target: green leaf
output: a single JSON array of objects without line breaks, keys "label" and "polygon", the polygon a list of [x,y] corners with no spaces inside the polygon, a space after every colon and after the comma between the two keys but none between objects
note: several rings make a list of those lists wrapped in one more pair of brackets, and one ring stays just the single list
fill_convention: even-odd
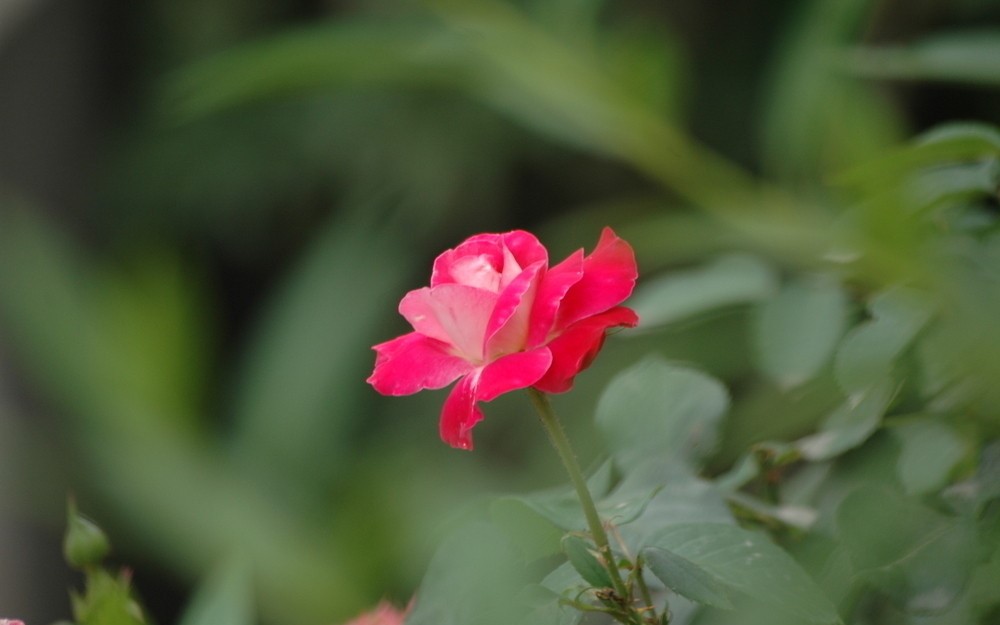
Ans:
[{"label": "green leaf", "polygon": [[916,613],[938,612],[946,609],[957,599],[975,565],[986,556],[969,520],[947,517],[889,488],[864,485],[847,496],[836,512],[837,535],[847,549],[855,569],[864,579],[887,593],[902,609]]},{"label": "green leaf", "polygon": [[192,427],[199,411],[211,356],[206,325],[207,314],[201,287],[188,267],[172,252],[146,251],[124,271],[103,271],[94,285],[95,316],[113,357],[110,362],[115,388],[129,388],[129,393],[117,393],[129,397],[136,407],[134,412],[150,412],[162,414],[178,424]]},{"label": "green leaf", "polygon": [[749,516],[755,520],[770,521],[781,523],[791,528],[795,528],[805,531],[812,529],[818,519],[819,513],[811,507],[787,504],[772,504],[751,495],[738,491],[728,494],[727,499],[730,505],[737,511],[739,516]]},{"label": "green leaf", "polygon": [[761,471],[761,467],[757,455],[754,450],[746,453],[732,465],[729,471],[715,477],[714,482],[717,488],[722,491],[731,493],[742,488],[760,475]]},{"label": "green leaf", "polygon": [[520,625],[577,625],[584,614],[579,610],[562,602],[560,594],[542,585],[527,586],[517,599],[529,605],[529,611],[523,618]]},{"label": "green leaf", "polygon": [[887,181],[900,180],[911,174],[946,164],[977,162],[1000,157],[1000,131],[992,125],[970,122],[953,122],[937,126],[920,135],[909,144],[873,161],[869,161],[838,176],[836,180],[839,184],[869,186],[874,189],[884,187]]},{"label": "green leaf", "polygon": [[518,497],[503,497],[493,502],[490,506],[491,517],[498,527],[504,530],[510,540],[520,547],[526,559],[532,560],[558,553],[562,534],[548,517],[540,513],[530,504]]},{"label": "green leaf", "polygon": [[[104,335],[97,331],[103,321],[96,313],[92,296],[98,268],[36,210],[18,210],[9,205],[0,211],[0,293],[19,293],[19,297],[0,297],[0,312],[22,364],[38,386],[73,418],[66,422],[90,471],[86,482],[109,496],[117,513],[131,525],[135,540],[166,564],[177,568],[211,566],[220,551],[236,542],[252,551],[253,561],[262,563],[257,572],[263,608],[272,614],[290,604],[310,621],[359,596],[352,575],[333,548],[328,524],[311,523],[296,517],[286,498],[268,499],[258,479],[240,479],[229,459],[214,456],[212,446],[172,427],[154,407],[137,412],[127,389],[118,388],[111,373],[115,354]],[[261,464],[251,459],[253,468]]]},{"label": "green leaf", "polygon": [[677,37],[656,22],[633,18],[615,24],[613,29],[606,29],[601,40],[602,58],[607,60],[608,71],[617,82],[644,102],[652,110],[661,112],[670,118],[676,118],[682,94],[681,88],[681,59]]},{"label": "green leaf", "polygon": [[985,503],[994,498],[1000,497],[1000,441],[994,441],[984,447],[981,454],[980,464],[977,470],[976,479],[980,486],[979,498],[980,504]]},{"label": "green leaf", "polygon": [[978,518],[983,512],[983,508],[1000,496],[1000,441],[995,440],[979,449],[979,462],[975,475],[967,479],[949,486],[941,493],[942,497],[957,514],[969,518]]},{"label": "green leaf", "polygon": [[[596,506],[602,519],[617,526],[625,525],[632,522],[641,514],[660,489],[659,485],[641,485],[634,487],[632,482],[623,482],[617,489],[596,501]],[[575,492],[571,490],[561,490],[557,492],[542,492],[515,499],[559,527],[566,530],[583,530],[586,526],[586,520]]]},{"label": "green leaf", "polygon": [[229,563],[220,568],[201,585],[182,617],[179,625],[251,625],[255,622],[254,615],[254,606],[250,572],[247,567],[237,560]]},{"label": "green leaf", "polygon": [[[471,84],[475,95],[519,122],[574,146],[628,158],[645,158],[653,155],[646,146],[658,139],[665,143],[676,140],[643,101],[621,87],[614,77],[603,71],[605,64],[588,49],[568,46],[550,35],[509,4],[486,0],[434,0],[428,3],[454,32],[461,34],[465,47],[458,55],[471,65],[470,70],[478,80]],[[661,148],[655,158],[673,157]]]},{"label": "green leaf", "polygon": [[970,163],[936,167],[922,172],[915,176],[908,186],[908,190],[913,202],[922,209],[959,202],[966,202],[993,197],[1000,186],[1000,161],[993,158],[987,160]]},{"label": "green leaf", "polygon": [[855,447],[866,441],[878,427],[895,394],[895,387],[888,379],[851,395],[825,419],[818,432],[795,442],[795,446],[804,458],[814,461],[827,460]]},{"label": "green leaf", "polygon": [[1000,587],[1000,550],[995,550],[990,561],[975,570],[970,580],[967,594],[968,602],[980,616],[980,623],[984,623],[987,615],[991,613],[995,614],[995,610],[1000,603],[1000,595],[996,592],[996,588]]},{"label": "green leaf", "polygon": [[835,373],[838,382],[847,394],[863,391],[875,382],[883,379],[892,372],[895,362],[931,317],[931,310],[925,301],[915,292],[900,288],[895,288],[879,294],[870,301],[868,306],[872,319],[861,324],[850,331],[841,342],[835,358]]},{"label": "green leaf", "polygon": [[334,25],[275,38],[264,44],[232,49],[178,75],[167,90],[168,109],[183,116],[198,115],[273,95],[299,91],[371,86],[419,86],[456,89],[520,123],[564,143],[623,160],[716,212],[732,215],[746,193],[756,193],[756,185],[746,173],[694,143],[680,131],[664,123],[660,112],[647,105],[648,94],[634,95],[608,67],[592,45],[573,47],[554,37],[511,4],[489,0],[431,0],[421,4],[441,20],[339,21]]},{"label": "green leaf", "polygon": [[607,568],[597,559],[596,550],[579,536],[570,534],[562,538],[562,549],[570,563],[583,579],[596,588],[607,588],[613,585]]},{"label": "green leaf", "polygon": [[764,373],[783,389],[793,388],[812,378],[830,357],[844,329],[847,299],[839,284],[830,279],[818,277],[796,280],[789,283],[775,297],[761,304],[755,330],[755,343],[759,365]]},{"label": "green leaf", "polygon": [[705,570],[686,559],[668,550],[657,548],[647,548],[642,553],[642,557],[652,572],[672,591],[696,602],[729,610],[733,607],[722,583]]},{"label": "green leaf", "polygon": [[585,589],[588,585],[568,560],[554,569],[542,580],[541,585],[546,588],[561,595],[570,592],[574,594]]},{"label": "green leaf", "polygon": [[174,256],[145,253],[127,272],[110,270],[94,263],[58,227],[27,207],[0,206],[0,291],[20,293],[17,298],[0,298],[0,317],[10,326],[11,348],[24,368],[51,397],[91,426],[150,431],[155,428],[190,429],[196,416],[207,355],[199,289]]},{"label": "green leaf", "polygon": [[946,413],[965,410],[974,401],[977,394],[977,382],[973,377],[968,375],[973,367],[965,358],[965,351],[960,341],[955,340],[954,331],[960,327],[953,321],[931,325],[916,346],[916,355],[920,373],[919,381],[921,396],[926,401],[925,410],[937,413]]},{"label": "green leaf", "polygon": [[652,545],[671,552],[711,575],[726,587],[739,591],[761,602],[812,623],[838,623],[840,619],[834,606],[808,575],[789,555],[763,535],[733,525],[712,523],[670,525],[664,528],[655,536]]},{"label": "green leaf", "polygon": [[134,424],[138,416],[133,403],[124,406],[117,382],[112,374],[115,364],[114,351],[99,330],[101,320],[96,313],[93,298],[98,269],[55,225],[43,217],[43,211],[9,202],[7,198],[0,197],[0,293],[17,293],[18,297],[0,297],[0,313],[8,335],[8,348],[18,359],[19,364],[51,398],[67,410],[90,420],[89,425],[122,423],[128,411],[126,424]]},{"label": "green leaf", "polygon": [[613,494],[597,503],[598,511],[602,519],[607,523],[620,527],[631,523],[644,513],[649,504],[662,488],[658,486],[638,491],[634,491],[626,487],[617,489]]},{"label": "green leaf", "polygon": [[1000,130],[989,124],[973,122],[950,122],[935,127],[923,133],[916,138],[914,151],[923,153],[934,160],[926,164],[942,160],[967,160],[990,156],[1000,156]]},{"label": "green leaf", "polygon": [[353,19],[287,33],[231,49],[178,71],[166,81],[162,96],[166,109],[185,120],[266,97],[285,95],[311,89],[372,85],[431,86],[454,85],[467,77],[467,65],[453,36],[418,22]]},{"label": "green leaf", "polygon": [[146,621],[138,604],[132,596],[130,574],[123,572],[116,577],[101,568],[90,568],[86,573],[86,588],[83,595],[72,594],[74,619],[81,625],[145,625]]},{"label": "green leaf", "polygon": [[953,82],[987,86],[1000,85],[1000,31],[993,31],[943,34],[906,46],[858,47],[845,54],[845,65],[856,74],[867,78]]},{"label": "green leaf", "polygon": [[[523,495],[502,497],[491,505],[491,513],[495,522],[506,531],[517,533],[511,539],[525,549],[527,554],[546,552],[552,554],[559,552],[562,533],[554,528],[566,530],[583,530],[587,525],[575,491],[570,485]],[[612,461],[606,460],[587,478],[587,485],[601,512],[614,512],[613,508],[628,500],[621,492],[615,493],[610,492],[614,479]],[[630,498],[635,500],[638,496],[633,493]]]},{"label": "green leaf", "polygon": [[777,278],[772,268],[752,256],[730,255],[719,258],[700,268],[672,273],[662,278],[644,281],[630,301],[642,321],[641,329],[652,329],[724,307],[762,300],[773,294],[778,288]]},{"label": "green leaf", "polygon": [[[266,470],[271,479],[280,474],[290,483],[320,485],[332,459],[349,457],[340,434],[354,416],[356,396],[350,394],[364,392],[364,387],[354,383],[365,375],[355,355],[368,350],[373,332],[383,319],[381,312],[400,285],[405,265],[398,242],[375,234],[365,218],[335,220],[326,227],[278,292],[251,340],[248,357],[239,376],[235,410],[237,421],[234,454],[252,468],[260,468],[259,457],[269,458]],[[366,297],[348,297],[363,289]]]},{"label": "green leaf", "polygon": [[830,171],[856,161],[856,157],[894,143],[903,132],[897,115],[886,102],[865,85],[844,77],[829,61],[830,51],[854,40],[858,31],[870,20],[872,5],[868,0],[816,0],[806,3],[796,3],[794,11],[785,12],[787,20],[777,44],[761,112],[763,161],[768,173],[783,179],[806,180],[812,185]]},{"label": "green leaf", "polygon": [[596,413],[597,424],[606,437],[609,448],[623,467],[630,468],[651,457],[678,459],[696,464],[707,457],[716,446],[718,426],[729,405],[728,393],[721,383],[701,372],[669,363],[660,359],[649,358],[616,376],[600,398]]},{"label": "green leaf", "polygon": [[406,625],[507,625],[520,621],[528,607],[514,599],[528,584],[520,563],[514,556],[516,550],[499,529],[489,524],[476,522],[462,527],[444,540],[433,557],[417,595],[415,606],[406,621]]},{"label": "green leaf", "polygon": [[531,16],[541,24],[567,39],[586,41],[593,35],[595,28],[599,25],[602,12],[607,4],[607,0],[541,0],[525,5],[525,10],[530,12]]},{"label": "green leaf", "polygon": [[629,551],[635,553],[648,546],[655,545],[655,538],[667,519],[672,523],[733,523],[733,517],[722,495],[714,484],[695,475],[693,469],[676,458],[648,458],[625,476],[618,490],[640,492],[653,486],[658,489],[639,517],[630,523],[617,528]]},{"label": "green leaf", "polygon": [[918,417],[894,424],[887,430],[901,443],[901,451],[897,466],[899,477],[906,494],[915,495],[933,492],[945,485],[952,470],[961,459],[966,455],[968,447],[966,443],[950,425],[931,417]]}]

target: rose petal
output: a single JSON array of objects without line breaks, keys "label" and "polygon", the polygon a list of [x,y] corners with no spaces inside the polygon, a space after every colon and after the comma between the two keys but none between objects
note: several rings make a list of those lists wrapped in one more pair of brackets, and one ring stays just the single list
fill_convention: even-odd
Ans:
[{"label": "rose petal", "polygon": [[503,250],[504,259],[502,271],[498,284],[498,292],[505,289],[520,275],[523,270],[523,266],[518,261],[513,252],[504,245]]},{"label": "rose petal", "polygon": [[528,267],[500,293],[486,328],[486,343],[484,352],[489,360],[507,354],[523,350],[527,339],[531,314],[544,263],[540,261]]},{"label": "rose petal", "polygon": [[504,393],[532,386],[546,373],[552,361],[552,354],[546,346],[532,351],[515,353],[496,360],[483,368],[474,392],[476,399],[480,401],[490,401]]},{"label": "rose petal", "polygon": [[560,393],[569,390],[572,386],[574,377],[581,371],[587,368],[602,347],[607,329],[618,326],[634,327],[638,322],[638,317],[631,309],[624,307],[616,307],[602,313],[583,320],[567,328],[557,337],[547,344],[552,353],[552,363],[545,375],[532,386],[538,390],[551,393]]},{"label": "rose petal", "polygon": [[412,394],[424,389],[436,389],[445,387],[456,379],[472,370],[472,365],[463,359],[450,353],[447,344],[414,332],[373,347],[377,353],[374,371],[366,381],[382,394],[395,396]]},{"label": "rose petal", "polygon": [[[344,625],[403,625],[409,608],[403,609],[398,609],[390,603],[383,600],[376,608],[359,616]],[[1,620],[0,625],[3,625]]]},{"label": "rose petal", "polygon": [[472,372],[459,380],[447,398],[442,409],[440,424],[440,435],[442,440],[453,447],[470,451],[473,447],[471,431],[474,426],[483,419],[483,414],[476,405],[475,388],[478,379],[478,372]]},{"label": "rose petal", "polygon": [[455,283],[482,289],[496,293],[501,289],[502,276],[495,266],[492,260],[486,254],[474,256],[465,256],[456,260],[450,267],[450,273]]},{"label": "rose petal", "polygon": [[[543,265],[548,265],[548,254],[546,249],[533,234],[520,230],[515,230],[501,235],[503,246],[509,256],[505,254],[505,264],[502,272],[507,279],[503,286],[518,275],[522,269],[540,261]],[[508,267],[508,262],[511,258],[516,263],[516,267]]]},{"label": "rose petal", "polygon": [[562,262],[545,272],[540,282],[530,317],[530,325],[526,344],[527,348],[534,347],[544,343],[555,321],[560,305],[568,290],[581,279],[583,275],[584,259],[583,250],[578,250]]},{"label": "rose petal", "polygon": [[483,273],[478,275],[481,280],[487,266],[506,278],[498,288],[505,286],[527,266],[540,261],[548,262],[547,251],[533,234],[524,231],[516,230],[501,234],[480,234],[469,238],[454,248],[444,252],[435,259],[432,272],[431,287],[448,283],[458,283],[481,287],[477,280],[469,282],[470,273],[469,266],[474,265]]},{"label": "rose petal", "polygon": [[503,265],[503,249],[500,235],[492,234],[480,234],[468,239],[455,248],[447,250],[439,255],[434,261],[430,285],[434,287],[443,284],[461,282],[453,273],[456,264],[461,265],[461,259],[469,257],[487,259],[493,269],[499,275]]},{"label": "rose petal", "polygon": [[578,321],[607,310],[623,301],[632,293],[638,273],[633,250],[629,244],[620,238],[609,228],[605,228],[593,253],[583,260],[583,277],[568,290],[560,305],[554,329],[560,330],[569,326]]},{"label": "rose petal", "polygon": [[463,357],[472,362],[481,362],[483,358],[484,339],[491,314],[497,300],[497,294],[478,288],[452,283],[446,283],[435,287],[418,289],[408,293],[399,304],[399,311],[420,334],[445,342],[457,349]]}]

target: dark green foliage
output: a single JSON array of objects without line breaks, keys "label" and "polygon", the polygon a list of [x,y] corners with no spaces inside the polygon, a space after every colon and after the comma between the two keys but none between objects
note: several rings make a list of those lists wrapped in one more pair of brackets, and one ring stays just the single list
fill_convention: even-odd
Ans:
[{"label": "dark green foliage", "polygon": [[[917,625],[986,625],[1000,613],[1000,385],[1000,143],[995,9],[988,3],[875,3],[862,0],[765,3],[444,0],[319,3],[279,9],[224,0],[136,9],[148,22],[130,62],[148,90],[116,124],[88,185],[87,212],[68,220],[5,180],[0,213],[0,330],[17,391],[2,397],[4,451],[16,449],[2,497],[56,525],[59,514],[43,494],[70,486],[126,536],[123,560],[151,562],[187,589],[201,584],[181,625],[287,624],[340,622],[387,596],[403,606],[418,587],[411,625],[576,624],[606,585],[573,494],[563,483],[527,402],[505,397],[487,406],[474,455],[453,454],[435,438],[442,393],[386,400],[365,385],[374,345],[406,328],[394,311],[403,292],[425,282],[433,256],[472,233],[524,227],[538,231],[555,258],[594,242],[601,226],[610,224],[635,247],[642,277],[633,302],[642,319],[639,329],[613,336],[572,393],[553,399],[585,461],[609,455],[590,482],[625,578],[646,583],[658,609],[668,604],[675,625],[835,622]],[[133,625],[131,580],[96,568],[106,551],[91,526],[73,516],[69,560],[90,572],[75,606],[79,625]]]}]

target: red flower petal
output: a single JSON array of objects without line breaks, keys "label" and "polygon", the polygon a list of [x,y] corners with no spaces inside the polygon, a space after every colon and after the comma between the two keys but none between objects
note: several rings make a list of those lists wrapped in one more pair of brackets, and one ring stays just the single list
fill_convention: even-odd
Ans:
[{"label": "red flower petal", "polygon": [[471,429],[485,417],[477,405],[477,401],[491,401],[503,393],[531,386],[545,374],[553,358],[547,347],[527,352],[521,352],[501,358],[481,369],[471,372],[460,379],[445,401],[441,415],[440,432],[442,440],[454,447],[470,451],[473,447]]},{"label": "red flower petal", "polygon": [[562,334],[550,342],[548,346],[552,353],[552,363],[545,375],[532,386],[542,392],[556,393],[565,392],[572,387],[574,377],[581,371],[588,367],[603,345],[607,329],[619,326],[634,327],[638,322],[638,317],[631,309],[624,307],[616,307],[602,313],[583,320],[565,329]]},{"label": "red flower petal", "polygon": [[[548,260],[547,251],[533,234],[524,231],[516,230],[502,234],[480,234],[469,238],[453,249],[445,251],[435,259],[432,272],[431,287],[454,282],[467,284],[469,264],[472,260],[484,269],[488,267],[498,274],[506,275],[509,281],[524,268],[536,262],[543,261],[547,264]],[[508,267],[510,259],[514,260],[515,267]]]},{"label": "red flower petal", "polygon": [[504,393],[532,386],[546,373],[552,361],[552,354],[548,348],[544,347],[532,351],[515,353],[501,358],[484,367],[480,375],[474,394],[478,401],[490,401]]},{"label": "red flower petal", "polygon": [[522,268],[538,262],[548,263],[548,254],[546,249],[534,235],[522,230],[514,230],[501,235],[504,246],[510,251],[517,262]]},{"label": "red flower petal", "polygon": [[583,277],[584,265],[583,250],[578,250],[562,262],[545,272],[540,283],[531,315],[531,321],[526,346],[533,347],[542,344],[547,340],[549,333],[552,329],[561,303],[569,289]]},{"label": "red flower petal", "polygon": [[622,302],[632,293],[638,273],[633,250],[629,244],[620,238],[609,228],[604,228],[596,249],[583,260],[583,277],[570,288],[561,302],[555,326],[555,330],[560,330],[588,317],[605,311]]},{"label": "red flower petal", "polygon": [[445,401],[441,414],[440,427],[440,435],[442,440],[453,447],[470,451],[473,447],[471,431],[475,424],[483,419],[483,414],[476,405],[476,400],[474,391],[478,376],[478,372],[473,372],[460,379]]},{"label": "red flower petal", "polygon": [[414,332],[378,345],[373,348],[377,353],[375,369],[367,380],[379,393],[396,396],[412,394],[424,389],[434,389],[443,388],[459,377],[472,371],[472,365],[465,360],[450,353],[446,344]]}]

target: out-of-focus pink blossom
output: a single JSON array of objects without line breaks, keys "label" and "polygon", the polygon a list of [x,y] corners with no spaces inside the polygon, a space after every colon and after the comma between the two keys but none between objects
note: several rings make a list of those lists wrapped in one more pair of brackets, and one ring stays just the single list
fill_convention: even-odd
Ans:
[{"label": "out-of-focus pink blossom", "polygon": [[408,610],[400,610],[387,601],[382,601],[376,608],[368,612],[362,614],[344,625],[403,625]]},{"label": "out-of-focus pink blossom", "polygon": [[559,393],[570,389],[575,376],[589,365],[602,346],[608,328],[637,325],[638,319],[633,310],[619,305],[632,293],[638,275],[632,248],[609,228],[604,229],[595,250],[587,257],[581,249],[551,268],[547,251],[533,234],[522,231],[476,235],[436,257],[429,286],[406,293],[398,309],[415,331],[373,347],[377,353],[374,371],[367,381],[385,395],[408,395],[424,389],[440,389],[459,379],[444,404],[440,424],[441,439],[457,448],[472,449],[471,428],[484,417],[477,402],[489,401],[506,392],[531,387],[543,392]]},{"label": "out-of-focus pink blossom", "polygon": [[0,625],[24,625],[23,621],[18,620],[6,619],[0,619]]}]

